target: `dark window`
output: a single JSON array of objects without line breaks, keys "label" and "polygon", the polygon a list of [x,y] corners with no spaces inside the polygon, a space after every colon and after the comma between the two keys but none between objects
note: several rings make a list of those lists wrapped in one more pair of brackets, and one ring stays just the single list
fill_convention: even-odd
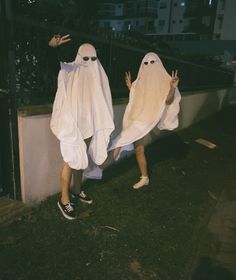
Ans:
[{"label": "dark window", "polygon": [[110,28],[110,22],[104,22],[104,27],[106,28]]},{"label": "dark window", "polygon": [[160,5],[160,9],[164,9],[167,8],[167,3],[165,2],[161,2]]},{"label": "dark window", "polygon": [[223,15],[219,15],[217,18],[218,26],[219,29],[221,29],[223,25]]},{"label": "dark window", "polygon": [[158,25],[161,27],[165,26],[165,20],[159,20]]},{"label": "dark window", "polygon": [[149,30],[153,29],[154,25],[154,21],[149,21],[148,24],[148,30]]},{"label": "dark window", "polygon": [[221,3],[221,9],[224,10],[225,8],[225,0],[221,0],[220,5]]}]

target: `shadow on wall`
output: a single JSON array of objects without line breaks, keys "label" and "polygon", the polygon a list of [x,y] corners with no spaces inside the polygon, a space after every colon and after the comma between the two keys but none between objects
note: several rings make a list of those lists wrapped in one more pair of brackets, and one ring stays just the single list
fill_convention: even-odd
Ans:
[{"label": "shadow on wall", "polygon": [[236,85],[235,85],[230,89],[229,94],[229,103],[232,104],[236,104]]},{"label": "shadow on wall", "polygon": [[229,104],[229,95],[231,89],[227,90],[223,90],[213,91],[209,90],[209,92],[199,93],[195,95],[188,95],[181,99],[181,105],[180,103],[181,108],[179,116],[180,128],[186,128],[195,123],[196,123],[214,113],[220,110],[225,106]]},{"label": "shadow on wall", "polygon": [[209,257],[208,256],[204,256],[199,259],[198,265],[196,268],[193,272],[191,280],[235,280],[235,277],[233,273],[228,269],[222,265],[217,263]]},{"label": "shadow on wall", "polygon": [[[203,118],[207,117],[209,114],[209,112],[216,112],[222,109],[230,103],[228,101],[229,97],[230,89],[228,89],[224,94],[218,93],[214,93],[207,95],[207,97],[205,100],[205,102],[201,108],[200,107],[199,113],[202,117]],[[217,98],[214,96],[217,95]]]},{"label": "shadow on wall", "polygon": [[236,107],[235,105],[231,105],[231,106],[226,108],[221,111],[221,114],[216,115],[216,119],[219,127],[222,131],[225,134],[233,136],[236,136],[236,132],[235,117]]}]

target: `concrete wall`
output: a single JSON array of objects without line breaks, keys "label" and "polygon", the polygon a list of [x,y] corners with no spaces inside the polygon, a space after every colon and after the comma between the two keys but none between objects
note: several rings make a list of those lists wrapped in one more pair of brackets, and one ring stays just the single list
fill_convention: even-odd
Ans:
[{"label": "concrete wall", "polygon": [[[60,191],[59,176],[62,163],[62,160],[58,141],[49,128],[51,114],[33,115],[29,116],[26,110],[21,110],[18,114],[19,140],[20,162],[21,189],[23,202],[28,204],[41,201],[54,194]],[[221,109],[228,95],[229,89],[214,89],[216,90],[201,91],[186,93],[182,96],[181,109],[179,116],[180,124],[178,129],[183,129],[200,120],[205,118]],[[124,101],[114,105],[115,124],[118,129],[121,127],[123,114],[125,109],[127,100],[122,100]],[[151,137],[150,137],[149,141],[155,140]]]},{"label": "concrete wall", "polygon": [[53,135],[49,127],[50,119],[51,115],[23,116],[19,115],[18,118],[19,142],[20,164],[20,174],[21,186],[22,202],[29,203],[45,199],[47,197],[59,191],[59,175],[62,162],[58,140]]}]

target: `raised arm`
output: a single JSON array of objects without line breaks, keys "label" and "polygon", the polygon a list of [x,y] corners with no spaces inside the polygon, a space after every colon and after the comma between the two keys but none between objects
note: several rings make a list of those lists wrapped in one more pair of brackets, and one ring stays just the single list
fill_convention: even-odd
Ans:
[{"label": "raised arm", "polygon": [[173,102],[174,98],[175,90],[179,83],[178,70],[174,71],[172,71],[171,79],[170,83],[170,87],[168,95],[166,99],[166,105],[169,105]]},{"label": "raised arm", "polygon": [[70,34],[68,34],[63,36],[59,35],[54,35],[50,40],[48,44],[51,47],[55,48],[70,41],[71,41]]},{"label": "raised arm", "polygon": [[132,85],[131,76],[131,75],[130,71],[126,72],[125,73],[125,81],[126,85],[130,91]]}]

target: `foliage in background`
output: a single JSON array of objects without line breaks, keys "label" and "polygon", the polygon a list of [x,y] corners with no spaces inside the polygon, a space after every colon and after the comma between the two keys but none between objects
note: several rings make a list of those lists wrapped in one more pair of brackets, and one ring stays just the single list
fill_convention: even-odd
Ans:
[{"label": "foliage in background", "polygon": [[151,40],[141,34],[133,33],[125,33],[99,28],[95,25],[97,4],[95,0],[70,0],[66,1],[60,0],[56,1],[52,0],[18,0],[12,1],[13,5],[12,9],[13,13],[13,38],[15,55],[16,77],[16,90],[18,106],[51,103],[54,98],[56,90],[56,80],[59,68],[59,61],[53,61],[53,57],[58,50],[49,50],[48,43],[51,36],[56,33],[66,34],[70,33],[73,39],[70,43],[63,47],[63,53],[68,58],[62,61],[72,61],[76,53],[76,48],[85,41],[94,44],[97,50],[98,56],[108,75],[112,91],[113,98],[128,97],[128,92],[124,84],[124,72],[130,70],[134,79],[142,58],[146,52],[151,51],[157,52],[160,56],[165,66],[170,73],[174,69],[178,69],[181,74],[181,89],[208,87],[232,83],[230,74],[220,72],[215,68],[211,70],[200,65],[206,65],[212,67],[217,67],[219,63],[208,56],[192,54],[185,52],[181,52],[172,48],[165,42],[158,40]]},{"label": "foliage in background", "polygon": [[14,2],[13,10],[15,14],[27,17],[36,19],[40,21],[56,24],[64,26],[77,28],[82,29],[86,29],[87,25],[92,23],[96,15],[97,7],[97,0],[66,0],[68,1],[60,0],[55,1],[53,0],[18,0]]}]

